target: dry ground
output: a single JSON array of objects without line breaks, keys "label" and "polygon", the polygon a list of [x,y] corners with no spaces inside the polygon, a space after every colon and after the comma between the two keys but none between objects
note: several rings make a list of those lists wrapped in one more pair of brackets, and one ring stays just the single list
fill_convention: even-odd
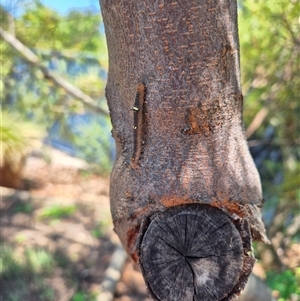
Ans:
[{"label": "dry ground", "polygon": [[[11,262],[8,274],[2,281],[2,289],[0,293],[0,300],[7,301],[65,301],[69,300],[82,301],[94,300],[99,291],[104,272],[107,266],[118,239],[112,229],[109,205],[109,179],[96,176],[80,170],[85,167],[82,161],[68,157],[57,151],[50,150],[50,157],[52,163],[46,163],[42,158],[34,157],[28,158],[23,175],[31,189],[27,191],[15,191],[10,189],[2,188],[3,201],[1,205],[1,242],[7,258],[3,259],[7,268],[7,262]],[[128,258],[122,276],[122,280],[117,286],[115,301],[149,301],[143,280],[138,268]]]}]

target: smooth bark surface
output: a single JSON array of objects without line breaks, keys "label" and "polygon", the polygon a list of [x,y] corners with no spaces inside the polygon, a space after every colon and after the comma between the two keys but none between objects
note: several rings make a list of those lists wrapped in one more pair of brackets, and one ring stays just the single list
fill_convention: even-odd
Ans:
[{"label": "smooth bark surface", "polygon": [[[248,221],[252,237],[257,240],[267,241],[261,217],[262,196],[259,176],[248,150],[243,128],[242,117],[243,98],[241,91],[239,68],[239,48],[237,30],[237,8],[236,1],[212,0],[208,1],[134,0],[100,0],[107,39],[109,58],[109,69],[106,95],[110,111],[117,151],[115,164],[111,176],[111,208],[115,229],[127,251],[136,262],[140,259],[140,250],[146,242],[143,236],[152,217],[158,212],[163,212],[172,207],[190,204],[204,204],[221,209],[233,222]],[[138,90],[141,83],[145,85],[145,92],[141,116],[132,111]],[[130,164],[135,149],[139,149],[138,160],[134,165]],[[136,123],[141,127],[138,132],[132,130]],[[242,273],[248,274],[242,268]]]}]

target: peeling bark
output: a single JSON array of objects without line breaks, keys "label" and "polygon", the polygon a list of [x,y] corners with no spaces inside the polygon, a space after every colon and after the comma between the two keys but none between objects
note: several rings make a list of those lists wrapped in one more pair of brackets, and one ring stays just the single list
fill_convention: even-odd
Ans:
[{"label": "peeling bark", "polygon": [[[106,92],[117,150],[116,159],[111,176],[111,208],[115,229],[128,253],[143,266],[140,256],[140,251],[146,243],[144,234],[153,216],[172,207],[195,204],[209,205],[221,211],[229,218],[231,223],[249,224],[248,235],[250,230],[253,239],[267,242],[260,211],[263,202],[259,176],[249,152],[245,138],[242,120],[243,99],[241,89],[239,67],[239,48],[237,30],[237,6],[235,0],[188,1],[150,0],[141,1],[127,0],[101,0],[101,6],[107,39],[109,58],[109,70]],[[134,105],[137,83],[144,82],[146,89],[143,110],[142,124],[140,133],[142,142],[138,168],[132,168],[131,159],[135,144],[133,131],[134,117],[131,109]],[[245,231],[241,229],[237,231],[242,235]],[[244,265],[242,271],[247,279],[247,272],[243,271]]]}]

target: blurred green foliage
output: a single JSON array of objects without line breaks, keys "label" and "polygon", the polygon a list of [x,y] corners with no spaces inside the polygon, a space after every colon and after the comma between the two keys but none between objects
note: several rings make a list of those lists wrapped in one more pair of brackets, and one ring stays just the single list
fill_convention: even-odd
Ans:
[{"label": "blurred green foliage", "polygon": [[[255,145],[250,149],[256,158],[256,162],[261,176],[265,203],[263,211],[267,228],[267,233],[274,245],[268,246],[259,246],[259,257],[263,266],[267,271],[267,281],[270,287],[280,293],[280,300],[292,300],[292,294],[296,294],[300,297],[297,287],[296,270],[288,265],[290,261],[289,249],[293,243],[299,243],[299,228],[295,227],[297,217],[299,213],[300,189],[300,104],[299,100],[300,90],[300,39],[299,20],[300,2],[293,0],[266,1],[262,0],[239,1],[239,29],[241,61],[241,69],[244,99],[244,119],[246,128],[252,123],[256,115],[264,110],[266,116],[257,122],[257,129],[252,135],[248,137],[250,146]],[[267,253],[275,255],[267,265],[264,260],[264,252],[267,248],[272,251]]]},{"label": "blurred green foliage", "polygon": [[88,124],[82,125],[78,130],[78,134],[74,136],[73,142],[77,148],[77,156],[85,160],[90,163],[90,170],[96,173],[99,172],[104,175],[108,175],[111,171],[112,153],[112,143],[110,135],[111,135],[108,127],[101,124],[95,120],[91,120]]},{"label": "blurred green foliage", "polygon": [[21,203],[17,204],[14,208],[14,210],[16,213],[21,212],[26,214],[30,214],[32,213],[34,209],[32,204]]},{"label": "blurred green foliage", "polygon": [[[259,139],[262,145],[264,141],[280,151],[281,160],[266,160],[260,170],[266,196],[274,196],[273,187],[278,185],[276,194],[279,201],[287,204],[291,209],[297,207],[299,199],[299,166],[300,150],[299,146],[300,124],[299,120],[300,114],[300,104],[299,100],[300,90],[300,75],[299,71],[300,61],[299,51],[300,47],[299,22],[300,1],[279,0],[279,1],[248,0],[239,2],[239,31],[241,50],[241,63],[242,79],[245,99],[244,104],[244,118],[246,127],[250,124],[256,114],[264,107],[268,109],[268,114],[254,135],[250,139]],[[280,170],[283,174],[283,182],[277,185],[270,180],[270,176],[274,176]],[[275,134],[266,142],[265,134],[269,126],[274,130]]]},{"label": "blurred green foliage", "polygon": [[288,300],[288,298],[294,294],[300,296],[300,292],[299,279],[296,278],[300,276],[300,268],[298,268],[294,271],[290,269],[274,274],[270,272],[267,273],[267,284],[268,284],[270,288],[279,292],[280,294],[280,299],[277,301],[283,301]]},{"label": "blurred green foliage", "polygon": [[295,145],[295,143],[299,137],[300,126],[299,122],[300,106],[297,100],[300,94],[300,83],[299,66],[300,62],[299,51],[299,15],[300,5],[299,1],[283,0],[276,1],[250,0],[245,1],[240,1],[239,18],[239,31],[241,50],[242,79],[245,99],[244,113],[245,123],[249,124],[252,120],[254,116],[262,107],[266,106],[270,112],[266,119],[263,127],[258,130],[261,134],[264,130],[265,126],[268,122],[275,128],[278,133],[278,138],[283,139],[285,146]]},{"label": "blurred green foliage", "polygon": [[[299,120],[300,112],[299,96],[300,92],[300,75],[299,70],[300,62],[299,49],[300,45],[299,24],[299,18],[300,5],[299,1],[282,0],[278,1],[249,0],[240,2],[239,17],[239,30],[241,53],[241,66],[244,95],[244,118],[246,127],[251,123],[254,117],[264,106],[269,111],[261,125],[251,139],[258,139],[265,140],[266,127],[272,127],[276,133],[270,142],[279,148],[283,157],[281,167],[286,172],[294,172],[300,168],[297,164],[300,154],[299,144],[300,124]],[[276,167],[270,165],[265,168],[274,174]],[[296,200],[296,190],[292,198]]]},{"label": "blurred green foliage", "polygon": [[[103,108],[107,107],[104,95],[104,91],[108,64],[106,43],[104,34],[100,31],[102,23],[100,11],[80,11],[72,10],[63,16],[51,8],[44,5],[39,0],[33,1],[24,0],[17,2],[24,12],[16,17],[0,4],[1,26],[37,54],[45,66],[61,75],[95,100],[95,104]],[[0,58],[1,69],[0,74],[0,96],[2,107],[7,110],[18,112],[23,118],[32,121],[48,130],[56,123],[59,127],[59,134],[62,140],[67,141],[78,150],[76,154],[88,162],[94,164],[94,171],[106,174],[111,170],[112,156],[112,144],[110,131],[111,127],[109,117],[98,116],[92,112],[86,110],[82,103],[75,99],[62,89],[57,87],[42,74],[38,69],[31,66],[23,59],[21,55],[2,40],[0,40],[1,53]],[[72,116],[84,116],[88,113],[94,121],[88,124],[76,125],[77,134],[73,131],[69,121]],[[101,127],[95,125],[101,119]]]}]

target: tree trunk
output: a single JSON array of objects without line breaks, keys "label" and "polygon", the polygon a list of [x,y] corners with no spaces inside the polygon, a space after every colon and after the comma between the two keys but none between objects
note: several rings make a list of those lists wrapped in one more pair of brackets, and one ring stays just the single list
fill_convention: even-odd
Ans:
[{"label": "tree trunk", "polygon": [[261,216],[262,196],[259,176],[248,150],[243,130],[242,117],[243,98],[241,90],[239,66],[239,48],[237,30],[237,0],[196,0],[192,1],[152,0],[137,1],[133,0],[100,0],[107,40],[109,56],[109,68],[106,95],[109,106],[117,152],[115,164],[111,176],[111,208],[115,229],[124,247],[134,260],[140,263],[149,290],[155,300],[229,300],[239,293],[244,286],[251,271],[254,260],[251,254],[251,238],[267,242]]}]

